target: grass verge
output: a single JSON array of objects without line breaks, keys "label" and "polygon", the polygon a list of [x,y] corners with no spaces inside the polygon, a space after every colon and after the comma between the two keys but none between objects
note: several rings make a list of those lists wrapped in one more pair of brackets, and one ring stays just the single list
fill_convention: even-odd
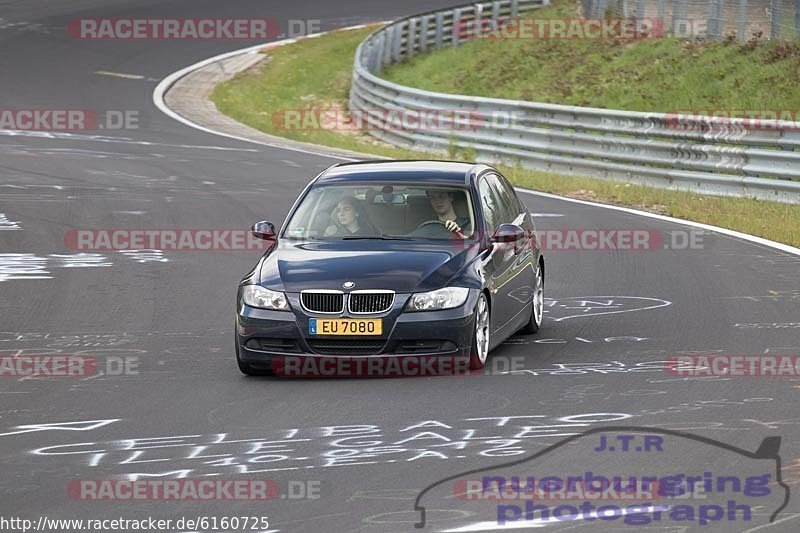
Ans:
[{"label": "grass verge", "polygon": [[[376,140],[362,131],[343,132],[317,128],[303,129],[282,129],[280,120],[273,120],[287,110],[317,109],[346,110],[354,50],[371,29],[335,33],[270,50],[268,60],[216,87],[211,98],[222,112],[243,123],[267,133],[301,141],[395,158],[472,159],[469,153],[455,153],[442,157],[396,148]],[[714,197],[589,178],[582,178],[501,166],[500,170],[516,185],[551,193],[617,205],[630,206],[657,213],[732,229],[800,247],[800,206],[746,199]]]},{"label": "grass verge", "polygon": [[[385,78],[400,84],[439,92],[635,111],[670,112],[694,112],[720,110],[786,110],[794,118],[800,109],[800,85],[796,82],[800,69],[800,39],[767,41],[751,40],[741,44],[730,38],[717,41],[690,40],[673,38],[631,40],[577,39],[474,39],[455,48],[445,48],[435,53],[415,56],[412,60],[388,68],[383,74]],[[577,18],[576,1],[556,0],[551,6],[531,11],[527,16],[543,19]]]}]

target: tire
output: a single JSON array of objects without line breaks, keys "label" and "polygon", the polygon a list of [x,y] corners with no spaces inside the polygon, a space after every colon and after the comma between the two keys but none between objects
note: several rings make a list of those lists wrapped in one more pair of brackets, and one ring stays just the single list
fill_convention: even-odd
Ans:
[{"label": "tire", "polygon": [[542,322],[543,316],[544,290],[544,271],[543,264],[539,263],[534,279],[534,292],[531,307],[531,316],[527,324],[520,331],[525,334],[535,334],[540,330]]},{"label": "tire", "polygon": [[490,308],[485,294],[481,291],[475,309],[473,330],[469,364],[470,370],[478,370],[484,368],[488,356],[490,343]]}]

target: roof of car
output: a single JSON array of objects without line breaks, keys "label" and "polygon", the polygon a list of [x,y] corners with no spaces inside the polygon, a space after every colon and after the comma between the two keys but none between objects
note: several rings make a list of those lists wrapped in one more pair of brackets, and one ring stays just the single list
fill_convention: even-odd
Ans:
[{"label": "roof of car", "polygon": [[411,160],[385,160],[383,161],[365,161],[342,163],[330,167],[319,176],[318,183],[331,183],[355,181],[359,182],[378,181],[391,181],[420,182],[462,186],[469,185],[471,175],[487,167],[481,164],[447,161]]}]

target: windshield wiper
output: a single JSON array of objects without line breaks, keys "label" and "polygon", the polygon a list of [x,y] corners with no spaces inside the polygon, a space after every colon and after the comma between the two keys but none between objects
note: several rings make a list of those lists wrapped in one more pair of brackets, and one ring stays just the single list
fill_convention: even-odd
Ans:
[{"label": "windshield wiper", "polygon": [[388,235],[384,235],[362,236],[346,236],[342,237],[342,240],[399,240],[406,241],[415,240],[410,238],[397,236]]}]

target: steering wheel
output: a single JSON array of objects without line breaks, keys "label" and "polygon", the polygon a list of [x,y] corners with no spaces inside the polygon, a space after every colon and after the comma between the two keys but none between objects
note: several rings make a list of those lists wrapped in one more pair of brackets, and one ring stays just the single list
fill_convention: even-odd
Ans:
[{"label": "steering wheel", "polygon": [[420,229],[434,224],[438,224],[442,226],[446,229],[445,223],[439,220],[429,220],[431,221],[426,221],[418,225],[415,231]]},{"label": "steering wheel", "polygon": [[[457,235],[464,235],[460,232],[452,232],[447,227],[445,222],[438,220],[431,220],[420,223],[409,235],[424,236],[432,238],[444,238],[444,236]],[[437,226],[441,229],[431,229]]]}]

